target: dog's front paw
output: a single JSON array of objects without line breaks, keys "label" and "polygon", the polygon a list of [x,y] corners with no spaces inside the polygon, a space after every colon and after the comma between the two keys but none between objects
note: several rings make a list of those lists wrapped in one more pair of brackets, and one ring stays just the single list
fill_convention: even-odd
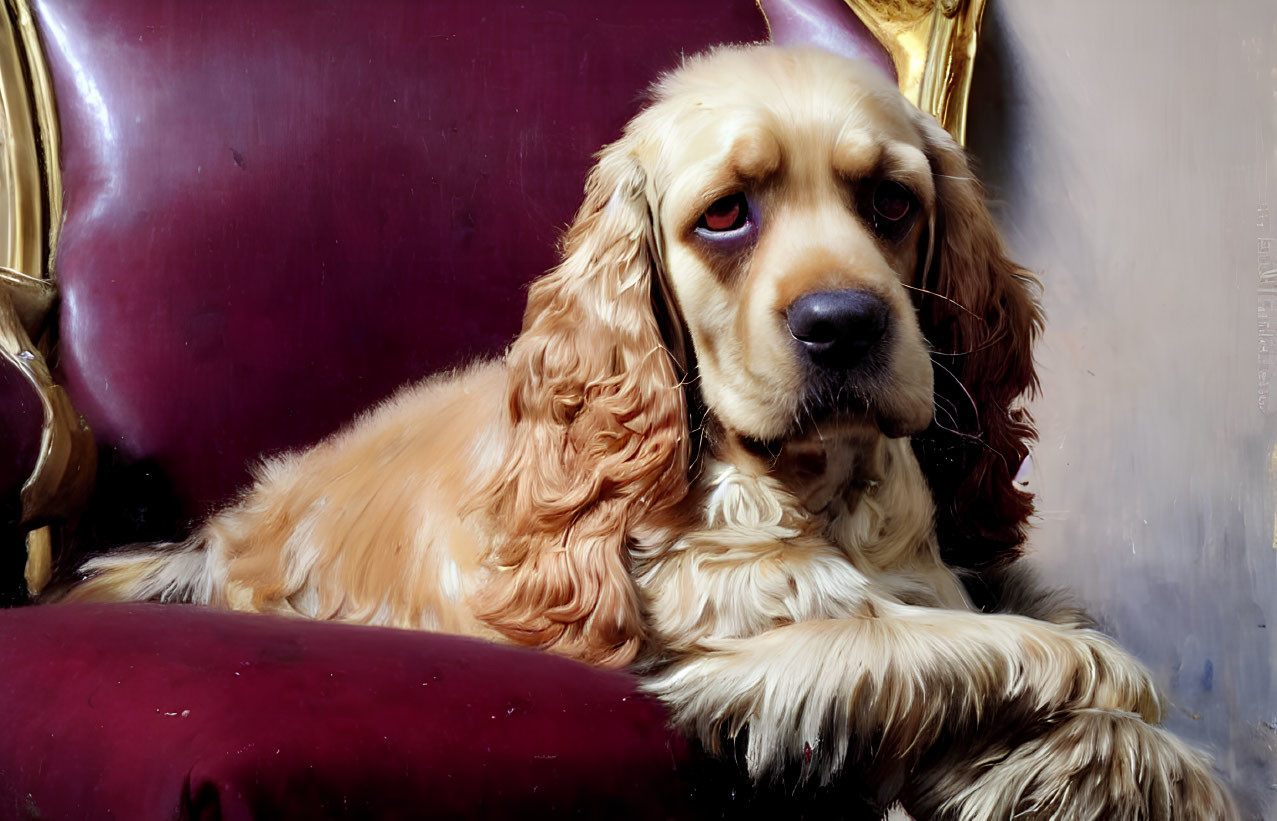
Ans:
[{"label": "dog's front paw", "polygon": [[680,661],[644,682],[643,689],[658,696],[669,709],[673,722],[713,754],[722,754],[726,742],[734,742],[738,751],[743,745],[748,773],[757,782],[775,781],[785,774],[827,782],[843,767],[851,737],[845,708],[839,711],[833,676],[822,676],[819,665],[792,665],[783,677],[726,649]]},{"label": "dog's front paw", "polygon": [[913,785],[908,807],[918,817],[973,821],[998,818],[1070,820],[1075,819],[1198,821],[1224,821],[1238,817],[1229,793],[1214,778],[1208,762],[1198,753],[1164,731],[1129,713],[1084,710],[1062,714],[1045,733],[990,760],[951,760]]},{"label": "dog's front paw", "polygon": [[[757,673],[739,664],[727,653],[716,653],[683,660],[644,681],[643,689],[659,697],[669,710],[672,722],[714,755],[721,755],[726,742],[736,741],[759,721],[764,689],[763,683]],[[773,774],[780,768],[772,760],[772,751],[758,742],[746,746],[750,775],[760,779]]]}]

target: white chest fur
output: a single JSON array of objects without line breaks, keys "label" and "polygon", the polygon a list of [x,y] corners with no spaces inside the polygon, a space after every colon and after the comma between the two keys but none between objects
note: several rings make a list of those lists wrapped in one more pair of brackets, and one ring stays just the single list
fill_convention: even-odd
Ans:
[{"label": "white chest fur", "polygon": [[[933,511],[928,490],[906,439],[877,439],[871,443],[849,442],[807,444],[804,449],[821,448],[819,470],[795,471],[784,457],[773,462],[708,458],[690,500],[699,507],[697,525],[682,532],[638,533],[633,549],[634,572],[658,646],[674,653],[713,648],[717,640],[746,637],[788,623],[861,614],[870,589],[912,604],[960,608],[970,607],[957,577],[940,561],[933,534]],[[810,464],[812,453],[799,454]]]}]

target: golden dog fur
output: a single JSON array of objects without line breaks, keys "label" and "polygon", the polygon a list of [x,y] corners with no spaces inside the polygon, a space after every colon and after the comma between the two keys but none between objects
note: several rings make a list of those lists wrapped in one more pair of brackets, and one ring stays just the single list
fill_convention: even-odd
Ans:
[{"label": "golden dog fur", "polygon": [[[1029,509],[1008,480],[1031,428],[1013,403],[1034,382],[1030,347],[1040,323],[1032,278],[1008,260],[961,151],[934,121],[912,109],[876,71],[819,51],[727,47],[693,59],[655,85],[652,102],[600,156],[558,267],[531,286],[522,332],[505,356],[412,386],[313,449],[265,463],[252,489],[181,544],[152,546],[95,558],[66,599],[155,599],[465,634],[546,649],[601,666],[635,665],[681,725],[714,750],[729,736],[746,743],[748,768],[758,778],[789,772],[827,780],[847,765],[859,768],[881,806],[899,799],[920,818],[1227,818],[1235,811],[1204,760],[1158,727],[1162,704],[1145,668],[1066,608],[1007,573],[1003,581],[1021,614],[977,612],[937,544],[937,514],[1001,495],[1012,499],[1011,546]],[[839,290],[872,294],[890,318],[878,365],[821,398],[784,317],[803,294]],[[931,355],[943,347],[982,430],[972,438],[989,465],[960,478],[937,510],[942,482],[924,471],[908,438],[958,411],[937,404]],[[874,229],[862,195],[884,179],[910,191],[918,217],[897,237]],[[754,232],[727,244],[705,236],[703,217],[713,203],[744,193]]]}]

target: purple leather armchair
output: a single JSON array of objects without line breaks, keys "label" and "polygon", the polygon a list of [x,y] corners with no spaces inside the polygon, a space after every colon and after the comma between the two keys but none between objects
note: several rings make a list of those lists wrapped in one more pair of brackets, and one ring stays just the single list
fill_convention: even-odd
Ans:
[{"label": "purple leather armchair", "polygon": [[[63,573],[88,553],[128,542],[178,537],[247,482],[247,466],[262,455],[312,443],[408,380],[504,348],[518,328],[526,283],[554,264],[556,239],[577,206],[592,155],[638,109],[645,84],[687,54],[723,42],[806,39],[888,60],[849,9],[838,1],[754,4],[753,0],[510,3],[294,0],[228,0],[215,4],[145,0],[30,0],[30,19],[12,18],[41,49],[56,108],[62,211],[45,214],[58,233],[47,254],[61,294],[55,322],[28,329],[52,341],[53,373],[98,443],[96,484],[85,502],[59,521],[54,554]],[[147,605],[23,607],[0,612],[0,682],[0,817],[362,817],[574,814],[623,817],[672,817],[765,812],[856,815],[860,784],[796,793],[752,787],[730,762],[709,762],[667,725],[661,706],[638,694],[635,679],[544,655],[450,637]],[[4,562],[0,570],[9,604],[21,601],[22,531],[19,489],[41,453],[41,405],[28,382],[0,362],[0,417],[10,434],[0,456]]]}]

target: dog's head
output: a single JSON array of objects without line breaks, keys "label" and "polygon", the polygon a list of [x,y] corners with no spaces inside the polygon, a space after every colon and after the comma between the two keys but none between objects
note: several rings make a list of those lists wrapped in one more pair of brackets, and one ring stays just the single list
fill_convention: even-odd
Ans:
[{"label": "dog's head", "polygon": [[641,519],[676,505],[686,492],[690,456],[686,383],[719,430],[753,442],[774,443],[853,430],[891,436],[915,435],[944,526],[961,522],[954,539],[1007,551],[1018,545],[1030,502],[1011,482],[1032,428],[1011,406],[1034,382],[1030,346],[1039,322],[1029,277],[1008,261],[961,151],[934,121],[913,109],[877,70],[820,51],[726,47],[691,60],[654,86],[653,101],[600,156],[577,219],[564,240],[564,263],[532,286],[523,331],[509,354],[511,411],[518,434],[498,507],[522,535],[498,557],[509,570],[484,606],[489,621],[512,636],[607,663],[628,659],[641,629],[625,567],[625,536]]},{"label": "dog's head", "polygon": [[820,52],[769,50],[725,50],[693,61],[658,87],[657,102],[633,122],[623,143],[644,171],[664,273],[693,346],[699,385],[708,409],[729,432],[754,440],[771,441],[835,432],[841,426],[874,426],[891,437],[923,431],[932,419],[932,369],[909,288],[919,287],[936,196],[925,138],[915,124],[917,116],[874,67],[848,62]]}]

